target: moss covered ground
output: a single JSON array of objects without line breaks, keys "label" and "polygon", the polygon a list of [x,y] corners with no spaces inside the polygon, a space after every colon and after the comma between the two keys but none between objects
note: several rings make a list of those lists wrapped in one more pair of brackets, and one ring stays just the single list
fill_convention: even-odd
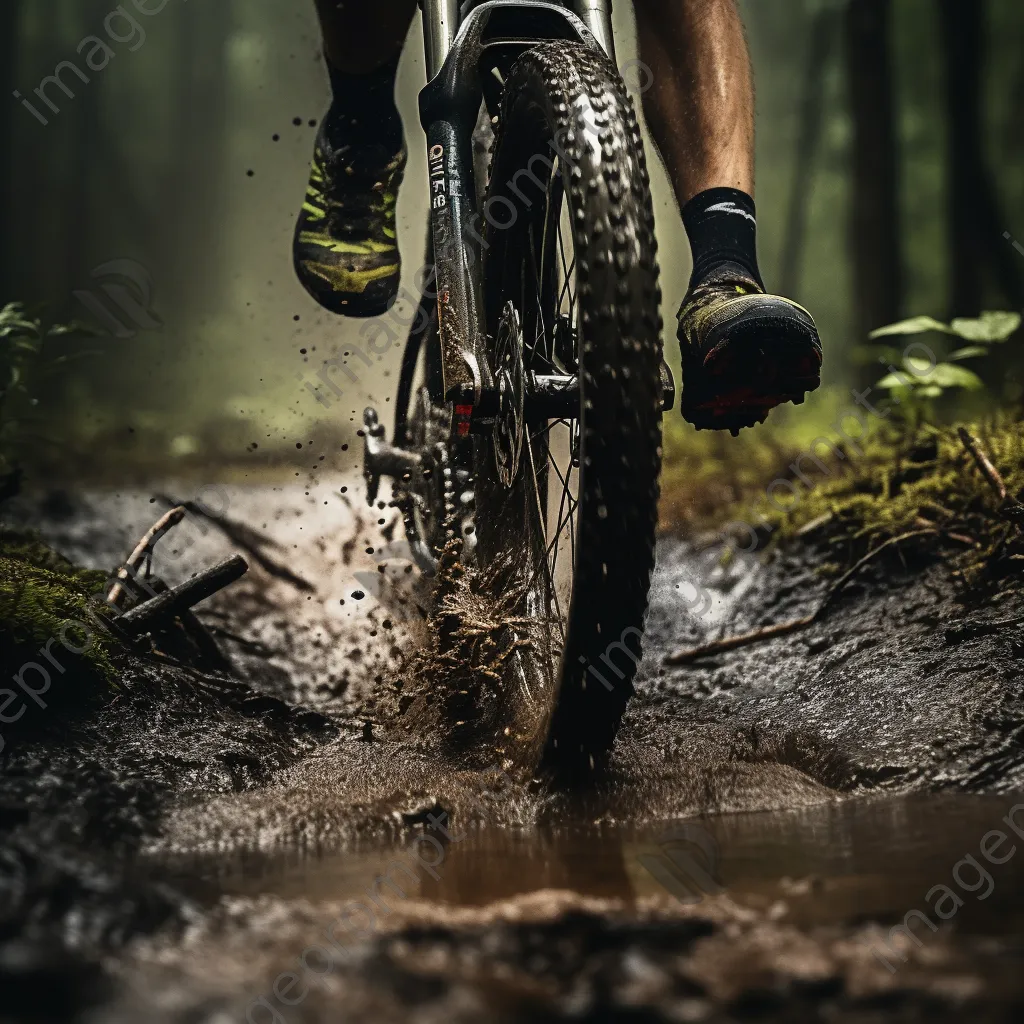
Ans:
[{"label": "moss covered ground", "polygon": [[[933,534],[937,542],[951,551],[955,570],[969,576],[1016,573],[1024,566],[1024,536],[1019,505],[1024,493],[1024,423],[1004,413],[966,423],[908,425],[902,422],[862,417],[860,424],[847,419],[845,434],[836,428],[845,413],[841,408],[800,421],[799,410],[787,410],[776,425],[742,433],[739,438],[693,432],[673,421],[666,422],[667,452],[662,504],[662,529],[692,535],[710,531],[747,532],[747,525],[759,535],[759,550],[808,534],[823,534],[833,541],[854,542],[854,550],[867,551],[886,539],[908,533]],[[1006,486],[1007,498],[1002,500],[957,431],[966,429],[995,468]]]},{"label": "moss covered ground", "polygon": [[77,667],[112,683],[116,677],[115,662],[120,645],[113,635],[102,628],[102,602],[89,599],[102,592],[107,576],[102,572],[78,568],[44,543],[33,532],[0,526],[0,648],[5,664],[16,670],[25,659],[39,660],[39,651],[53,640],[57,640],[61,663],[65,669]]}]

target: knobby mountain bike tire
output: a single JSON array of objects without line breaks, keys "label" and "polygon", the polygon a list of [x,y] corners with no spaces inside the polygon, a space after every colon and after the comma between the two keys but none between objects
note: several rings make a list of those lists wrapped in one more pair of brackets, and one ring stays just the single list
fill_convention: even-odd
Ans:
[{"label": "knobby mountain bike tire", "polygon": [[[484,300],[491,355],[503,395],[493,434],[479,439],[475,450],[476,558],[506,592],[518,593],[514,680],[542,712],[537,733],[545,738],[544,760],[554,769],[589,772],[610,749],[633,688],[653,567],[661,453],[661,317],[652,200],[641,136],[630,98],[610,59],[580,44],[545,43],[523,54],[507,77],[496,133],[485,212]],[[547,414],[533,401],[544,379],[575,377],[570,414]]]}]

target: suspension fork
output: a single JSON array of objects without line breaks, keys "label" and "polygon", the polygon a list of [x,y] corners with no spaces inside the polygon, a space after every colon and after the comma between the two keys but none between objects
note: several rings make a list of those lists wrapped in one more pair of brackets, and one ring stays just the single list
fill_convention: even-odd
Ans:
[{"label": "suspension fork", "polygon": [[444,399],[453,402],[454,433],[468,435],[472,409],[485,389],[493,388],[493,377],[486,352],[481,273],[483,244],[473,168],[472,137],[482,101],[482,89],[479,78],[480,30],[465,33],[456,49],[455,42],[461,24],[459,0],[422,0],[428,83],[420,96],[420,117],[427,136],[430,219],[441,353]]},{"label": "suspension fork", "polygon": [[[425,49],[428,79],[432,79],[438,73],[454,41],[460,22],[460,0],[420,0],[423,11]],[[570,0],[569,6],[589,30],[611,59],[615,59],[612,25],[612,0]]]},{"label": "suspension fork", "polygon": [[[430,80],[420,95],[420,118],[427,135],[430,213],[436,275],[438,322],[442,359],[444,399],[453,405],[455,435],[468,435],[475,412],[486,395],[494,393],[495,382],[488,354],[481,279],[484,251],[483,224],[475,182],[472,140],[483,100],[481,65],[484,52],[497,38],[488,29],[491,19],[506,15],[498,34],[506,44],[514,37],[524,48],[546,39],[578,40],[596,49],[602,45],[573,8],[580,5],[611,46],[610,0],[573,0],[569,3],[554,3],[549,0],[489,0],[463,7],[469,11],[461,21],[458,0],[421,0]],[[516,16],[524,19],[522,34],[514,32]]]},{"label": "suspension fork", "polygon": [[433,79],[439,72],[453,44],[460,22],[460,0],[421,0],[425,52],[428,80]]},{"label": "suspension fork", "polygon": [[610,58],[615,61],[614,43],[612,25],[612,0],[572,0],[572,8]]}]

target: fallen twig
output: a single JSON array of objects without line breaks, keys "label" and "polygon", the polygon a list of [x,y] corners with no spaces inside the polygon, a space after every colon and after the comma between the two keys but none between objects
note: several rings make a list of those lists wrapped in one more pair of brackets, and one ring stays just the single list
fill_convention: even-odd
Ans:
[{"label": "fallen twig", "polygon": [[920,528],[927,529],[934,529],[946,539],[958,543],[975,548],[979,546],[978,542],[974,539],[964,534],[949,531],[943,526],[923,516],[917,516],[915,519],[915,525]]},{"label": "fallen twig", "polygon": [[930,528],[913,531],[888,539],[863,557],[834,584],[816,610],[810,615],[708,643],[694,648],[681,650],[665,657],[664,664],[671,666],[688,664],[703,657],[725,652],[795,632],[814,624],[822,619],[833,601],[854,576],[882,552],[893,545],[922,536],[938,534],[938,530]]},{"label": "fallen twig", "polygon": [[965,427],[959,426],[957,432],[959,437],[964,446],[975,462],[986,481],[997,494],[1001,502],[1006,502],[1008,497],[1008,491],[1005,483],[1001,475],[981,448],[980,444]]},{"label": "fallen twig", "polygon": [[236,554],[186,581],[123,613],[114,620],[126,632],[137,635],[147,631],[160,621],[171,618],[221,590],[244,575],[248,568],[245,558]]},{"label": "fallen twig", "polygon": [[142,537],[124,564],[117,572],[118,581],[113,584],[107,596],[107,603],[118,607],[124,588],[122,581],[127,581],[135,575],[147,557],[151,557],[157,543],[171,529],[182,521],[187,511],[182,505],[177,505],[164,514]]},{"label": "fallen twig", "polygon": [[725,652],[791,633],[810,625],[816,620],[817,612],[805,617],[758,629],[745,634],[736,635],[693,648],[679,651],[665,657],[664,661],[665,665],[674,666],[688,664],[703,657]]}]

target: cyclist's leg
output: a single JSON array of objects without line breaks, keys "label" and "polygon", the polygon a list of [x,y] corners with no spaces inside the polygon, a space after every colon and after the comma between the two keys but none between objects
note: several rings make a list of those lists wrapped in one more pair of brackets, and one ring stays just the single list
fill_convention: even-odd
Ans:
[{"label": "cyclist's leg", "polygon": [[785,298],[765,295],[756,256],[756,213],[754,203],[754,92],[750,60],[736,0],[634,0],[641,59],[649,66],[653,81],[643,100],[646,118],[671,180],[691,244],[694,266],[689,289],[678,314],[684,369],[682,413],[699,426],[734,428],[761,420],[773,406],[796,397],[818,385],[821,357],[820,343],[810,314]]},{"label": "cyclist's leg", "polygon": [[640,56],[652,72],[651,86],[644,96],[644,113],[669,173],[680,207],[708,188],[728,186],[752,195],[754,184],[754,103],[752,73],[743,29],[734,0],[635,0]]},{"label": "cyclist's leg", "polygon": [[382,314],[393,300],[399,288],[400,262],[396,239],[395,207],[406,158],[401,120],[394,99],[395,78],[402,47],[417,0],[316,0],[332,94],[332,104],[318,131],[308,189],[294,237],[293,252],[297,275],[310,294],[327,308],[344,315],[367,316]]},{"label": "cyclist's leg", "polygon": [[402,49],[416,5],[416,0],[325,0],[315,0],[323,37],[325,58],[330,66],[346,74],[357,75],[369,73],[396,59]]}]

